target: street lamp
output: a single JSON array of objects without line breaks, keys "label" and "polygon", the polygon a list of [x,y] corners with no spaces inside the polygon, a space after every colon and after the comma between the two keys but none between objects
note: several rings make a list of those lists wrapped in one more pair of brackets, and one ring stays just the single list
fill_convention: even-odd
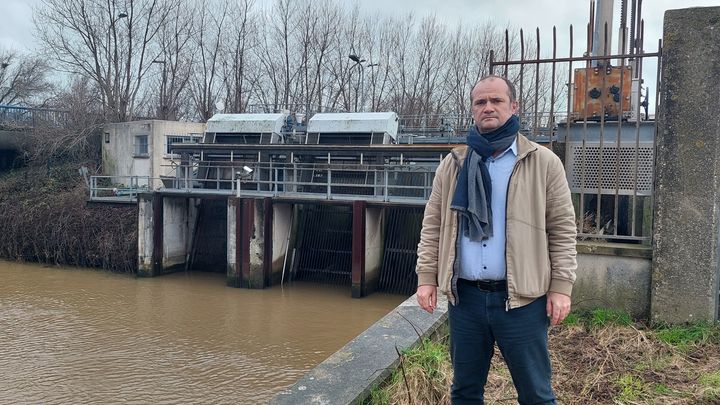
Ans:
[{"label": "street lamp", "polygon": [[[364,68],[366,67],[370,68],[374,67],[379,66],[379,63],[368,63],[367,65],[363,65],[363,62],[366,62],[366,60],[354,54],[347,55],[351,60],[355,62],[355,65],[359,66],[361,71],[360,74],[360,85],[361,89],[360,104],[360,110],[364,111],[365,96],[364,75]],[[357,102],[356,104],[356,112],[357,110]]]},{"label": "street lamp", "polygon": [[150,63],[162,64],[161,82],[160,97],[160,116],[159,118],[164,120],[167,119],[166,102],[166,61],[162,60],[154,60]]},{"label": "street lamp", "polygon": [[[351,54],[347,57],[356,64],[352,67],[360,66],[360,108],[362,111],[362,100],[364,96],[365,90],[365,78],[362,76],[365,70],[362,64],[365,60],[354,54]],[[355,103],[355,112],[357,112],[357,100]],[[357,97],[357,93],[355,96]]]},{"label": "street lamp", "polygon": [[[118,55],[118,48],[117,33],[115,27],[116,22],[121,19],[127,18],[128,14],[124,12],[120,12],[116,18],[112,20],[110,24],[110,28],[107,33],[107,46],[110,46],[111,35],[112,33],[113,47],[113,60],[116,64],[119,58]],[[119,93],[119,82],[116,80],[113,87],[113,97],[117,97]]]}]

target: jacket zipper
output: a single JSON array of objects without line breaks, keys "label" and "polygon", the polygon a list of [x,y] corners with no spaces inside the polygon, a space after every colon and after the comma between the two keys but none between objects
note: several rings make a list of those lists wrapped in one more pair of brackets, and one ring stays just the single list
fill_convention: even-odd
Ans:
[{"label": "jacket zipper", "polygon": [[505,247],[504,252],[506,264],[506,294],[507,296],[505,304],[505,309],[507,313],[510,309],[510,303],[509,284],[507,281],[507,242],[508,238],[507,229],[507,223],[508,203],[509,199],[508,198],[512,179],[520,162],[526,158],[529,153],[533,152],[533,150],[530,150],[521,157],[519,156],[513,167],[510,177],[508,181],[508,187],[506,191],[506,204],[505,208],[506,216],[505,236],[506,238],[505,243]]},{"label": "jacket zipper", "polygon": [[[455,267],[457,263],[457,257],[458,251],[457,246],[459,238],[460,226],[459,216],[457,212],[453,212],[456,218],[455,221],[456,224],[454,250],[455,250],[454,259],[451,268],[452,273],[451,276],[451,291],[455,299],[455,305],[459,304],[459,295],[457,291],[456,281],[455,277],[456,275],[456,271]],[[454,153],[453,156],[454,160],[457,166],[457,172],[455,178],[455,184],[457,181],[461,167],[458,157]]]}]

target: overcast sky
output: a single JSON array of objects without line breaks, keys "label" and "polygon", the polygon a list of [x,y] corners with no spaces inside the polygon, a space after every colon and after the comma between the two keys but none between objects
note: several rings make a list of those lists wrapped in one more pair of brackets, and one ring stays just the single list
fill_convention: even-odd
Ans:
[{"label": "overcast sky", "polygon": [[[566,38],[569,25],[573,24],[576,33],[574,37],[584,43],[584,28],[588,20],[590,0],[359,0],[361,7],[367,11],[401,15],[411,11],[419,17],[434,14],[451,26],[461,23],[466,24],[491,19],[501,27],[507,23],[533,34],[536,27],[540,27],[542,48],[546,50],[551,43],[552,25],[556,26],[559,34]],[[33,37],[32,6],[38,4],[40,0],[1,0],[4,21],[0,25],[0,47],[18,50],[30,50],[37,46]],[[720,6],[720,0],[644,0],[642,13],[646,23],[646,50],[653,52],[662,33],[662,19],[666,9],[703,6]],[[615,0],[615,13],[619,14],[620,0]],[[273,0],[255,0],[262,4]],[[614,20],[616,30],[619,22],[619,17]]]}]

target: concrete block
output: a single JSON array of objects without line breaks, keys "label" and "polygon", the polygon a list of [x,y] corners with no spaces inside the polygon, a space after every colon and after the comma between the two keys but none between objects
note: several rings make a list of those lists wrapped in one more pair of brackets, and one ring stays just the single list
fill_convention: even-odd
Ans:
[{"label": "concrete block", "polygon": [[372,387],[385,380],[399,364],[399,357],[396,351],[402,351],[420,342],[422,338],[431,335],[447,320],[447,302],[444,295],[440,294],[438,306],[432,315],[419,308],[414,294],[392,311],[308,373],[295,384],[282,392],[272,400],[271,404],[281,405],[288,404],[358,404],[368,396]]},{"label": "concrete block", "polygon": [[716,320],[718,316],[718,278],[720,219],[720,97],[720,7],[669,10],[665,14],[660,105],[658,111],[658,129],[656,141],[654,248],[652,278],[651,320],[674,323],[701,320]]}]

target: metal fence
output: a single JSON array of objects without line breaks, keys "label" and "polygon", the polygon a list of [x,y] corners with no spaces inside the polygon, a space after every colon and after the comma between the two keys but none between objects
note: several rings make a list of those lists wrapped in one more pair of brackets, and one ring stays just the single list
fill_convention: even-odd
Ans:
[{"label": "metal fence", "polygon": [[[204,162],[193,165],[175,165],[175,176],[162,177],[162,189],[198,193],[213,191],[223,194],[241,196],[297,197],[306,199],[329,200],[350,200],[361,199],[369,201],[390,202],[404,202],[419,205],[424,205],[431,192],[434,173],[437,163],[421,164],[416,163],[379,165],[348,163],[283,163],[265,162],[261,163],[215,164],[211,162]],[[253,171],[249,174],[243,169],[244,166]]]},{"label": "metal fence", "polygon": [[[649,91],[642,92],[644,62],[649,59],[660,65],[662,50],[660,41],[656,52],[644,52],[643,47],[642,22],[628,51],[615,55],[591,56],[592,43],[589,39],[581,56],[575,56],[572,25],[569,32],[568,57],[558,57],[557,32],[553,28],[551,58],[542,58],[539,29],[535,33],[535,49],[525,49],[529,39],[520,30],[520,58],[510,60],[509,34],[506,30],[504,57],[497,61],[495,51],[490,54],[490,72],[507,78],[516,85],[524,130],[528,136],[556,152],[564,162],[575,205],[579,238],[649,243],[651,237],[655,123],[649,116]],[[621,49],[627,49],[627,40],[623,34],[620,39]],[[654,89],[659,89],[660,73],[658,67]],[[588,37],[593,30],[592,26],[588,26]]]},{"label": "metal fence", "polygon": [[68,112],[63,110],[23,107],[4,105],[0,105],[0,127],[9,128],[32,128],[40,126],[51,127],[55,128],[64,126],[68,121]]},{"label": "metal fence", "polygon": [[152,184],[153,178],[146,176],[97,176],[90,176],[89,192],[91,201],[124,202],[130,202],[135,201],[139,192],[151,191],[153,189]]}]

